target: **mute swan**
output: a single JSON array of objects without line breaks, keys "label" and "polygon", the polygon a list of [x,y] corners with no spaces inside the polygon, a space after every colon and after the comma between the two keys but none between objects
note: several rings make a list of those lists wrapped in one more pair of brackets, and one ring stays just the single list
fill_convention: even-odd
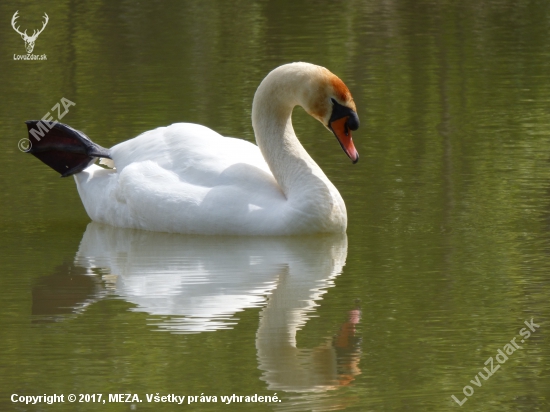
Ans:
[{"label": "mute swan", "polygon": [[[27,121],[30,140],[32,131],[50,129],[45,136],[33,145],[29,152],[66,177],[73,174],[85,209],[92,220],[115,226],[165,232],[205,234],[284,235],[314,233],[345,232],[347,224],[346,208],[341,195],[300,143],[293,130],[291,116],[293,108],[298,105],[333,132],[344,151],[355,164],[359,157],[350,132],[358,128],[359,122],[354,101],[347,87],[338,77],[323,67],[301,62],[283,65],[270,72],[258,87],[253,100],[252,120],[257,146],[244,140],[225,137],[201,125],[181,123],[149,131],[106,150],[93,142],[84,134],[64,124]],[[99,157],[109,163],[114,169],[106,169],[92,163]]]}]

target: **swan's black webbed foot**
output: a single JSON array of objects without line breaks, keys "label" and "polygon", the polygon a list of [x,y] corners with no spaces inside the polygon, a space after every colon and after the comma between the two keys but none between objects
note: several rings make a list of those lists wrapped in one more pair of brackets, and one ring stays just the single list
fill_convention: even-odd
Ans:
[{"label": "swan's black webbed foot", "polygon": [[94,143],[83,133],[67,125],[61,123],[57,123],[50,129],[41,121],[32,120],[26,122],[28,129],[31,147],[27,152],[32,154],[40,160],[61,174],[61,177],[66,177],[80,172],[95,162],[96,158],[111,158],[109,149],[106,149]]}]

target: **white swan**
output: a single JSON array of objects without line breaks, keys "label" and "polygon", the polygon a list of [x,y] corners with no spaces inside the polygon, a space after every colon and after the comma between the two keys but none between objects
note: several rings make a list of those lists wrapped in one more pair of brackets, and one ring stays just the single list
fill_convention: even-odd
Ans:
[{"label": "white swan", "polygon": [[[353,143],[350,130],[356,130],[359,124],[354,102],[348,89],[340,79],[325,68],[307,63],[291,63],[276,68],[262,81],[253,99],[252,120],[257,146],[244,140],[224,137],[206,127],[194,124],[180,123],[146,132],[133,139],[121,143],[108,150],[96,145],[83,134],[65,125],[56,124],[41,141],[41,145],[35,145],[30,152],[65,176],[73,174],[86,211],[92,220],[116,226],[166,232],[208,234],[275,235],[333,232],[345,232],[347,224],[347,216],[344,202],[338,191],[299,142],[292,127],[291,114],[294,107],[299,105],[333,132],[347,155],[355,163],[359,157]],[[115,169],[108,169],[92,164],[96,157],[110,157]],[[36,121],[28,121],[29,131],[38,125]]]}]

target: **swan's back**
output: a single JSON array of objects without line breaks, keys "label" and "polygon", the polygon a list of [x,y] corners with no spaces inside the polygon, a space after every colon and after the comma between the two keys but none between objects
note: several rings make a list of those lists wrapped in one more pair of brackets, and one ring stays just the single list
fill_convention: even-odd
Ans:
[{"label": "swan's back", "polygon": [[121,143],[111,148],[111,155],[117,170],[121,171],[130,164],[149,160],[153,161],[163,168],[174,172],[187,181],[203,186],[211,186],[217,177],[229,167],[235,164],[244,163],[258,168],[271,175],[269,168],[266,163],[257,146],[245,140],[222,136],[207,127],[191,123],[177,123],[170,126],[157,128],[143,133],[135,138]]}]

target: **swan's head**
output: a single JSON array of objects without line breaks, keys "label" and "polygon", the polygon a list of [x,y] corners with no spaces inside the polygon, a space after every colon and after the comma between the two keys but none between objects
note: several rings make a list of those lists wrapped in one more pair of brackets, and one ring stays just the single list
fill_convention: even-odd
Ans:
[{"label": "swan's head", "polygon": [[[307,113],[318,120],[335,135],[344,151],[355,164],[359,160],[359,155],[353,143],[351,131],[357,130],[359,126],[359,120],[351,93],[342,80],[327,69],[313,64],[301,62],[296,62],[280,66],[269,73],[259,86],[255,96],[252,111],[252,119],[255,130],[260,123],[270,118],[269,112],[276,112],[282,108],[284,109],[278,114],[284,119],[289,118],[294,106],[298,105],[304,108]],[[261,137],[257,135],[257,139]]]},{"label": "swan's head", "polygon": [[318,66],[314,66],[316,69],[307,88],[302,105],[307,112],[322,123],[335,135],[344,151],[355,164],[359,159],[359,155],[353,143],[351,131],[357,130],[359,126],[359,119],[356,111],[356,107],[350,92],[342,80],[325,68]]}]

